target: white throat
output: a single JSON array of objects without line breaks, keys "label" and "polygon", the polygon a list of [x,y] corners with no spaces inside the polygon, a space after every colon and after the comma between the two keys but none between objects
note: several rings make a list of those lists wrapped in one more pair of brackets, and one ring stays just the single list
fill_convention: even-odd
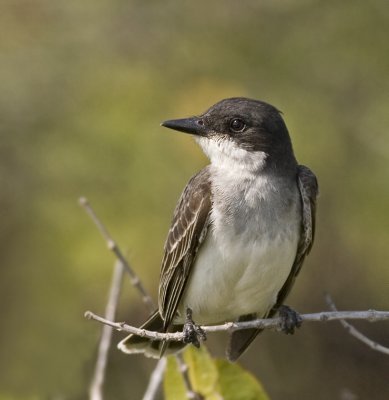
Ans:
[{"label": "white throat", "polygon": [[261,171],[265,164],[267,154],[261,151],[248,151],[239,147],[236,143],[231,140],[225,139],[210,139],[203,137],[195,137],[196,141],[201,147],[211,162],[212,166],[219,170],[224,170],[228,172],[234,171],[234,173],[252,173]]}]

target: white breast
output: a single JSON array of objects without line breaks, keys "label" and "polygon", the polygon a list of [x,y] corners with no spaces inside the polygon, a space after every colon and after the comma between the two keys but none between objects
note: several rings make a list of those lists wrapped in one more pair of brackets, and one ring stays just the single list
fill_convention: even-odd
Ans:
[{"label": "white breast", "polygon": [[252,241],[247,235],[243,235],[239,238],[235,237],[226,242],[225,238],[221,242],[212,231],[208,236],[195,263],[192,275],[180,306],[180,314],[185,316],[184,311],[189,306],[193,311],[194,320],[201,325],[233,320],[240,316],[256,312],[260,315],[264,315],[275,303],[277,295],[289,275],[296,254],[297,242],[297,234],[287,238],[280,234],[273,238],[266,237]]},{"label": "white breast", "polygon": [[[194,321],[201,324],[209,324],[233,320],[242,315],[254,313],[264,316],[275,303],[278,294],[289,274],[296,255],[301,223],[300,201],[297,185],[284,184],[283,178],[271,178],[252,173],[246,169],[237,171],[233,168],[223,169],[215,167],[212,184],[213,206],[211,217],[212,225],[196,259],[190,279],[179,306],[179,314],[184,316],[186,307],[192,308]],[[177,317],[176,323],[184,322],[182,317]]]}]

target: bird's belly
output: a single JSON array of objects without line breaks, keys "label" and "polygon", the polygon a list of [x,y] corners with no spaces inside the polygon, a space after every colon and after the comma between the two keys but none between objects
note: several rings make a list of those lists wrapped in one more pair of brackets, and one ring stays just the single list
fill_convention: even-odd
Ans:
[{"label": "bird's belly", "polygon": [[180,315],[175,319],[175,323],[181,323],[187,307],[192,309],[194,322],[201,324],[209,324],[233,320],[242,315],[254,313],[264,316],[275,303],[278,294],[290,273],[296,254],[299,231],[297,220],[295,226],[290,226],[287,232],[283,231],[271,236],[263,235],[259,238],[253,240],[249,235],[243,235],[232,237],[228,241],[225,237],[220,240],[214,232],[209,232],[199,252],[189,281],[178,309]]}]

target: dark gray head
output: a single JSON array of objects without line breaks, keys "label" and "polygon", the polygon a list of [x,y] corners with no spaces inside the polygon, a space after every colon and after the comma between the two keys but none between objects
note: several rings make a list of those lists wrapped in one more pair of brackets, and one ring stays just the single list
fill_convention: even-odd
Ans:
[{"label": "dark gray head", "polygon": [[223,148],[223,143],[232,143],[236,147],[249,153],[266,154],[265,167],[279,168],[292,167],[296,164],[288,131],[279,111],[271,105],[261,101],[244,98],[229,98],[216,103],[203,114],[199,116],[182,119],[165,121],[162,125],[169,128],[195,135],[206,152],[203,138],[219,144],[219,148]]}]

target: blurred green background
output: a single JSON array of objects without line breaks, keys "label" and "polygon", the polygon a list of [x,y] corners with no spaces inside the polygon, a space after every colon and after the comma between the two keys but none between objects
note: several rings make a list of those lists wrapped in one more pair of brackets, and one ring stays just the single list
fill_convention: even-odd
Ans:
[{"label": "blurred green background", "polygon": [[[340,309],[389,309],[389,168],[389,108],[389,4],[386,0],[322,1],[318,0],[206,1],[143,1],[99,0],[92,1],[4,0],[0,4],[0,211],[1,215],[0,240],[0,399],[86,399],[95,359],[101,326],[82,318],[87,308],[103,314],[114,261],[93,224],[77,204],[78,196],[86,195],[130,259],[149,291],[156,297],[162,247],[176,201],[188,178],[208,162],[190,137],[161,128],[160,121],[199,113],[226,96],[246,96],[268,101],[283,111],[299,162],[309,165],[320,179],[317,242],[287,303],[303,313],[327,309],[322,294],[329,291]],[[293,337],[270,332],[263,333],[240,362],[260,379],[273,399],[389,399],[389,358],[372,351],[351,337],[337,323],[307,324]],[[108,399],[140,399],[155,362],[139,356],[126,356],[112,348],[105,391]],[[118,319],[140,324],[148,314],[126,279]],[[373,339],[389,346],[388,323],[355,324]],[[221,356],[224,338],[217,335],[209,339],[211,352]],[[115,342],[124,336],[115,332]]]}]

